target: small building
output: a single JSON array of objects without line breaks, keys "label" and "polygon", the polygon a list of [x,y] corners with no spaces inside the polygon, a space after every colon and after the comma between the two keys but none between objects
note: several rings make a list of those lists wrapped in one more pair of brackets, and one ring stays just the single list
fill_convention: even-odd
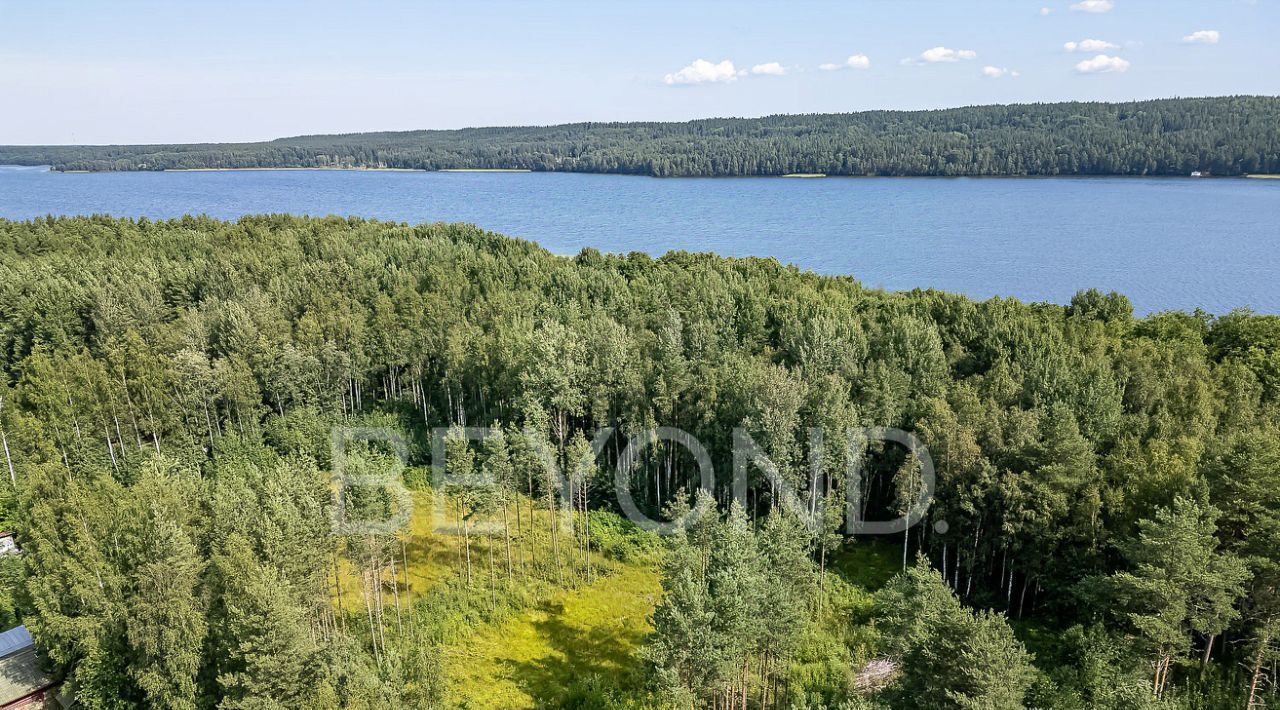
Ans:
[{"label": "small building", "polygon": [[1203,177],[1207,177],[1209,173],[1206,171],[1193,171],[1190,173],[1190,177],[1197,178]]},{"label": "small building", "polygon": [[54,708],[61,707],[56,695],[58,685],[53,678],[44,671],[39,654],[32,638],[25,626],[19,626],[0,633],[0,709],[21,708]]},{"label": "small building", "polygon": [[21,554],[21,550],[17,545],[14,532],[8,531],[0,532],[0,557],[11,555]]}]

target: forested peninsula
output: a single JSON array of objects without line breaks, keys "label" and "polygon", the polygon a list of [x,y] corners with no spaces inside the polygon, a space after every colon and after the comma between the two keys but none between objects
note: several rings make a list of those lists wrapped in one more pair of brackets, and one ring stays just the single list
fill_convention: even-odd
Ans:
[{"label": "forested peninsula", "polygon": [[113,146],[0,146],[0,164],[47,165],[63,171],[109,171],[271,168],[500,169],[632,174],[654,176],[775,176],[793,174],[857,176],[1003,176],[1126,175],[1185,176],[1193,172],[1227,176],[1254,173],[1280,173],[1280,97],[1232,96],[1166,99],[1117,103],[1081,102],[981,106],[921,111],[872,111],[838,114],[778,115],[760,118],[720,118],[684,122],[584,123],[529,127],[504,127],[302,136],[255,143]]},{"label": "forested peninsula", "polygon": [[[1280,317],[1171,312],[1136,318],[1123,295],[1083,291],[1067,305],[982,301],[934,291],[884,292],[760,259],[686,253],[561,255],[473,227],[275,215],[221,221],[197,216],[164,221],[85,217],[0,222],[0,525],[16,532],[22,554],[0,557],[0,622],[25,625],[84,707],[507,707],[1158,708],[1257,707],[1275,701],[1280,624]],[[909,509],[920,487],[921,459],[896,448],[858,450],[844,432],[865,425],[909,429],[932,453],[938,487],[924,519],[901,535],[849,538],[841,515],[853,484],[867,519],[890,519]],[[338,469],[359,477],[387,471],[416,501],[409,523],[376,535],[336,525],[338,502],[380,520],[404,507],[378,486],[335,499]],[[702,442],[718,474],[702,491],[698,466],[679,442],[657,441],[630,457],[626,440],[659,426],[679,427]],[[647,515],[690,522],[685,531],[661,539],[623,518],[613,486],[623,458],[634,503]],[[754,457],[741,496],[733,489],[735,427],[752,436],[773,473]],[[332,431],[371,428],[404,437],[403,451],[370,440],[335,448]],[[432,429],[448,427],[443,460],[432,454]],[[455,528],[449,535],[432,527],[433,509]],[[482,440],[470,440],[462,426],[489,426]],[[845,477],[851,459],[865,459],[856,479]],[[803,522],[797,504],[822,520]]]}]

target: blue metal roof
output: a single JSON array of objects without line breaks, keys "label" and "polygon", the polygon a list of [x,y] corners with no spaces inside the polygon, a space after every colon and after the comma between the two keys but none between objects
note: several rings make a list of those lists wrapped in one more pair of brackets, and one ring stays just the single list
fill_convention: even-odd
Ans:
[{"label": "blue metal roof", "polygon": [[24,625],[21,625],[0,633],[0,658],[6,657],[31,646],[34,644],[33,640],[29,632]]}]

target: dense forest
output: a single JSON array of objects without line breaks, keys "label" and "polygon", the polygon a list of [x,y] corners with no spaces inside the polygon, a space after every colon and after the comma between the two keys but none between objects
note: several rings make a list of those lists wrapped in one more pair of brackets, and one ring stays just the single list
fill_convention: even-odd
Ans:
[{"label": "dense forest", "polygon": [[[982,301],[931,291],[891,293],[761,260],[686,253],[560,255],[470,226],[262,215],[229,222],[197,217],[158,221],[89,217],[0,222],[0,435],[7,481],[0,488],[0,517],[17,532],[23,555],[0,559],[0,617],[25,624],[85,708],[462,707],[456,678],[480,664],[467,639],[494,620],[654,568],[659,590],[640,615],[636,656],[605,655],[624,618],[609,618],[611,633],[573,636],[572,645],[608,660],[562,672],[544,664],[507,669],[551,705],[574,707],[1258,708],[1280,703],[1280,316],[1167,312],[1136,319],[1123,295],[1081,292],[1067,305]],[[334,527],[334,470],[392,473],[418,500],[431,499],[456,528],[446,545],[428,549],[417,524],[377,535]],[[893,447],[857,449],[843,432],[864,425],[912,430],[927,445],[937,472],[936,494],[922,523],[888,538],[847,537],[841,514],[849,458],[864,460],[858,485],[868,519],[889,519],[906,511],[920,490],[921,458]],[[656,440],[634,458],[626,484],[645,514],[685,523],[674,536],[654,536],[622,518],[612,484],[627,441],[659,426],[680,427],[703,442],[718,474],[706,489],[686,448]],[[1255,121],[1226,101],[1042,109],[1128,116],[1135,123]],[[408,467],[377,440],[332,446],[333,427],[379,427],[404,434]],[[736,426],[758,443],[744,497],[731,490]],[[347,493],[345,505],[391,518],[401,504],[381,487]],[[783,504],[782,482],[820,519],[817,525]],[[433,458],[431,428],[448,428],[443,461]],[[889,565],[885,580],[866,582],[872,556]],[[917,115],[919,121],[957,121],[961,111]],[[590,444],[603,426],[615,428],[595,457]],[[1274,126],[1238,138],[1275,142]],[[481,440],[470,440],[462,426],[490,427]],[[972,109],[973,120],[1016,109]],[[414,575],[425,558],[444,572]]]},{"label": "dense forest", "polygon": [[507,127],[292,137],[260,143],[118,146],[0,146],[0,164],[51,165],[56,169],[89,171],[263,168],[515,169],[634,174],[656,176],[760,176],[794,174],[913,176],[1187,175],[1194,170],[1219,175],[1280,172],[1280,97],[1234,97],[1169,99],[1118,103],[1083,102],[983,106],[923,111],[872,111],[844,114],[782,115],[751,119],[722,118],[676,123],[583,123],[541,127]]}]

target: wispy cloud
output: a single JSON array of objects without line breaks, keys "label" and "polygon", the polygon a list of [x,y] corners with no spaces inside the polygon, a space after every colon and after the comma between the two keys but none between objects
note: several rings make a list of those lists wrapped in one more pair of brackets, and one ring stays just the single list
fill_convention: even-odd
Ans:
[{"label": "wispy cloud", "polygon": [[938,63],[951,63],[963,60],[970,60],[976,58],[977,54],[974,50],[960,49],[954,49],[943,46],[937,46],[924,51],[917,57],[903,59],[901,63],[905,65],[916,65]]},{"label": "wispy cloud", "polygon": [[1220,34],[1217,30],[1198,30],[1182,38],[1182,42],[1190,44],[1194,43],[1207,44],[1215,44],[1219,42]]},{"label": "wispy cloud", "polygon": [[1130,62],[1122,58],[1103,54],[1099,54],[1092,58],[1075,64],[1075,70],[1080,74],[1113,73],[1126,72],[1130,66]]},{"label": "wispy cloud", "polygon": [[988,65],[983,67],[982,74],[989,78],[1019,77],[1019,72],[1007,68]]},{"label": "wispy cloud", "polygon": [[849,56],[843,63],[827,63],[819,65],[819,69],[830,71],[845,69],[867,69],[871,66],[871,62],[868,56],[864,54],[856,54]]},{"label": "wispy cloud", "polygon": [[769,62],[755,65],[750,69],[750,73],[754,75],[760,75],[781,76],[786,74],[786,70],[779,62]]},{"label": "wispy cloud", "polygon": [[1052,9],[1048,7],[1041,7],[1038,13],[1042,16],[1046,16],[1052,13]]},{"label": "wispy cloud", "polygon": [[1094,13],[1103,13],[1108,12],[1114,8],[1114,4],[1113,0],[1082,0],[1070,6],[1070,10]]},{"label": "wispy cloud", "polygon": [[1067,42],[1063,45],[1064,49],[1069,52],[1103,52],[1101,51],[1120,49],[1119,45],[1106,41],[1098,39],[1085,39],[1078,42],[1073,41]]},{"label": "wispy cloud", "polygon": [[730,82],[735,80],[743,73],[736,69],[732,61],[725,59],[718,63],[713,63],[700,58],[680,70],[665,75],[663,81],[667,85],[672,86]]}]

